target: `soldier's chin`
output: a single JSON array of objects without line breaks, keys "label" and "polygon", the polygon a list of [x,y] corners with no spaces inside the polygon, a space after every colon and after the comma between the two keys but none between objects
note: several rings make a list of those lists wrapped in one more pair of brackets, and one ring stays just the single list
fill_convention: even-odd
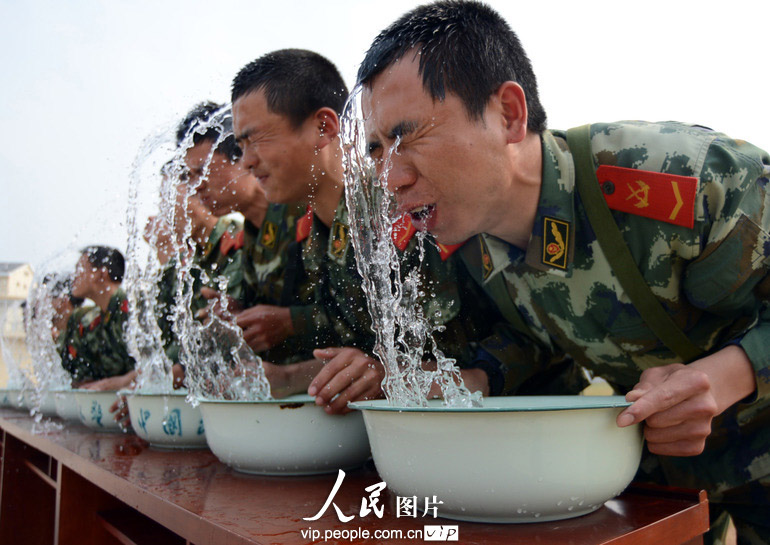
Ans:
[{"label": "soldier's chin", "polygon": [[450,229],[444,230],[437,226],[434,226],[427,231],[433,236],[436,242],[448,246],[458,244],[466,241],[470,237],[466,237],[459,233],[454,232]]}]

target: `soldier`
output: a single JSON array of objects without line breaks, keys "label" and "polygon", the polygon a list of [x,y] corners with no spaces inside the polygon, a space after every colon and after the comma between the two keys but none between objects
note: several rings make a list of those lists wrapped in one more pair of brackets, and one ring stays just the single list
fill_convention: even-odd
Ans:
[{"label": "soldier", "polygon": [[83,304],[84,299],[73,296],[71,292],[72,281],[72,277],[68,275],[61,277],[58,275],[49,275],[43,280],[43,284],[50,285],[50,291],[51,303],[53,311],[52,320],[52,336],[54,340],[61,349],[63,345],[67,323],[75,310]]},{"label": "soldier", "polygon": [[[315,286],[314,305],[291,315],[293,331],[315,333],[320,349],[314,351],[315,359],[278,369],[265,365],[273,390],[285,393],[307,390],[330,413],[347,412],[347,401],[380,397],[384,371],[380,363],[371,356],[374,340],[361,279],[356,269],[354,252],[350,239],[343,183],[343,171],[339,141],[339,118],[347,96],[345,85],[333,64],[318,54],[303,50],[282,50],[265,55],[243,68],[233,81],[233,122],[237,141],[243,152],[242,162],[260,182],[270,202],[293,203],[309,202],[309,210],[297,225],[297,240],[301,242],[303,267]],[[439,345],[446,355],[467,363],[469,342],[482,336],[476,328],[483,328],[484,320],[463,320],[459,316],[464,297],[475,298],[474,294],[466,292],[455,262],[449,258],[453,249],[441,250],[426,244],[423,286],[442,286],[433,295],[425,298],[425,309],[435,325],[445,325],[446,329],[440,336]],[[405,268],[419,260],[419,247],[407,222],[398,245]],[[467,387],[472,390],[487,377],[482,369],[468,368],[461,371]]]},{"label": "soldier", "polygon": [[493,393],[514,393],[524,378],[536,375],[554,361],[571,358],[606,378],[633,403],[616,419],[619,427],[644,422],[648,450],[658,455],[644,461],[641,468],[663,484],[708,489],[714,519],[729,511],[737,526],[739,543],[770,543],[770,411],[770,360],[768,356],[768,266],[770,262],[770,211],[766,189],[770,172],[770,156],[755,147],[704,128],[674,123],[604,123],[568,132],[547,130],[534,73],[517,37],[497,13],[477,2],[441,2],[410,11],[376,37],[357,75],[363,85],[368,145],[375,160],[399,141],[387,182],[403,211],[410,212],[414,223],[448,245],[471,238],[462,251],[467,265],[507,318],[507,329],[485,343],[477,356],[498,369],[489,384]]},{"label": "soldier", "polygon": [[[222,117],[221,124],[215,123],[203,134],[195,134],[193,146],[187,150],[185,160],[190,171],[191,181],[198,183],[197,193],[202,203],[216,215],[226,218],[238,211],[244,218],[244,222],[217,223],[199,262],[210,275],[222,275],[228,279],[227,294],[232,300],[238,313],[237,324],[243,329],[245,341],[266,359],[278,364],[309,358],[312,347],[307,339],[293,331],[289,313],[312,301],[312,287],[295,273],[298,254],[289,248],[296,246],[295,233],[297,219],[305,214],[305,205],[269,204],[258,181],[239,163],[240,153],[232,135],[225,137],[212,154],[211,148],[220,138],[222,131],[230,132],[230,117]],[[177,134],[180,144],[186,134],[198,124],[204,125],[222,107],[213,103],[205,103],[195,108],[180,125]],[[203,171],[210,154],[211,158],[208,175],[203,177]]]},{"label": "soldier", "polygon": [[82,307],[74,312],[68,323],[62,356],[62,364],[72,376],[74,384],[84,388],[102,390],[116,390],[128,386],[136,376],[133,358],[129,355],[124,337],[124,329],[128,316],[128,301],[120,286],[124,272],[124,258],[118,250],[103,246],[89,246],[84,249],[77,264],[72,286],[72,296],[86,298],[94,302],[95,306]]}]

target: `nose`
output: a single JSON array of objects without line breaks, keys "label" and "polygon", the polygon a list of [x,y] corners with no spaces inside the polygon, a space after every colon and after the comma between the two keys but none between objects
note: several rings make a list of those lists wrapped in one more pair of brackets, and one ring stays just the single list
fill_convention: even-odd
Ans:
[{"label": "nose", "polygon": [[396,194],[414,184],[417,180],[417,173],[413,166],[406,163],[393,154],[392,163],[389,169],[387,169],[380,175],[385,177],[386,184],[389,190]]},{"label": "nose", "polygon": [[243,152],[240,160],[244,168],[253,172],[253,170],[257,168],[260,162],[258,151],[255,145],[247,145],[242,147]]}]

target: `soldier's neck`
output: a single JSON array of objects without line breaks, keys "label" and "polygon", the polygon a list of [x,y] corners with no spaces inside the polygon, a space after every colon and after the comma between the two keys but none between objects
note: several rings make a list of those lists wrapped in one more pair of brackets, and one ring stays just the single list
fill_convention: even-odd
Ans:
[{"label": "soldier's neck", "polygon": [[344,192],[344,185],[341,168],[340,171],[326,177],[313,187],[313,192],[310,196],[309,203],[315,214],[322,223],[328,227],[331,227],[338,206]]},{"label": "soldier's neck", "polygon": [[262,198],[252,198],[247,201],[247,205],[241,212],[245,218],[257,227],[261,226],[265,218],[269,204],[262,194]]},{"label": "soldier's neck", "polygon": [[106,283],[93,293],[89,295],[89,298],[100,308],[102,312],[106,312],[110,301],[114,294],[118,289],[120,285],[119,283]]},{"label": "soldier's neck", "polygon": [[530,133],[513,151],[510,157],[511,174],[509,183],[498,201],[500,205],[497,210],[489,215],[492,225],[484,231],[526,251],[532,233],[539,202],[542,184],[542,143],[540,134]]}]

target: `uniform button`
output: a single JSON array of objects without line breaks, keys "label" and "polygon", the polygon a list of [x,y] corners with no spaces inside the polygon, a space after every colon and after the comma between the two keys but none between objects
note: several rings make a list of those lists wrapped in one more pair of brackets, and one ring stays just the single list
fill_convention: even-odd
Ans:
[{"label": "uniform button", "polygon": [[608,195],[612,195],[614,193],[615,189],[614,183],[610,181],[605,181],[602,185],[601,187],[603,192]]}]

